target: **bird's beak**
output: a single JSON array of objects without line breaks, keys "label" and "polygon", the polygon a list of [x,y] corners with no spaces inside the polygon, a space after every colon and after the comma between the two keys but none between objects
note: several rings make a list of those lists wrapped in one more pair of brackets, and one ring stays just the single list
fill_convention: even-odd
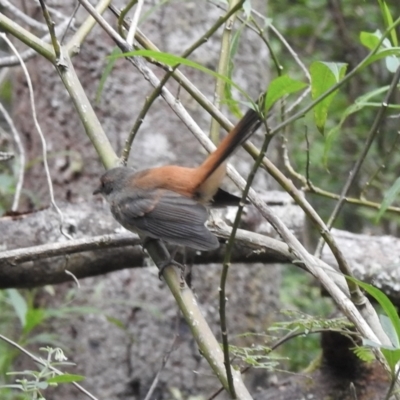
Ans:
[{"label": "bird's beak", "polygon": [[95,195],[101,193],[102,189],[101,183],[93,192],[92,194]]}]

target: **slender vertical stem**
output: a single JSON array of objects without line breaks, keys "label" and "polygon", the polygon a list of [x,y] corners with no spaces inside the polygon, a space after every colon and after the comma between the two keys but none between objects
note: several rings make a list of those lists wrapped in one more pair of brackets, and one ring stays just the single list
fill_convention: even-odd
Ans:
[{"label": "slender vertical stem", "polygon": [[[236,12],[227,20],[225,24],[225,28],[222,36],[219,62],[217,72],[222,75],[227,75],[230,59],[230,50],[232,34],[232,30],[236,16]],[[214,105],[218,108],[220,108],[221,100],[224,97],[225,83],[222,79],[217,78],[216,83],[214,98]],[[213,119],[211,123],[210,133],[210,137],[213,142],[217,144],[219,137],[219,123]],[[233,0],[229,1],[228,11],[236,7],[239,3],[243,3],[243,1]]]}]

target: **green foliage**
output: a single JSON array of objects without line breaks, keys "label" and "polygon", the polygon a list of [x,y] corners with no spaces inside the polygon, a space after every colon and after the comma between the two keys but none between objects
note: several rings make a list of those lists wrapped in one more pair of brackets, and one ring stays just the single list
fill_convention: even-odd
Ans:
[{"label": "green foliage", "polygon": [[306,314],[315,315],[319,315],[323,317],[328,317],[334,311],[334,307],[331,298],[321,296],[321,288],[315,284],[315,280],[309,275],[293,266],[286,266],[283,271],[282,282],[280,292],[280,301],[284,309],[296,312],[300,311]]},{"label": "green foliage", "polygon": [[115,55],[109,56],[110,59],[123,57],[130,56],[141,56],[150,58],[162,63],[173,68],[180,65],[184,65],[198,70],[219,79],[223,80],[227,84],[233,87],[245,97],[248,101],[252,102],[251,96],[249,97],[248,93],[232,80],[228,76],[222,75],[200,64],[185,58],[180,57],[169,53],[155,51],[149,50],[138,50],[127,53],[124,53],[119,55]]},{"label": "green foliage", "polygon": [[361,360],[365,362],[369,363],[375,360],[375,357],[372,352],[370,348],[365,347],[361,346],[359,346],[354,348],[353,347],[353,351],[356,356]]},{"label": "green foliage", "polygon": [[[319,333],[323,331],[333,330],[345,334],[351,334],[352,324],[350,324],[346,318],[331,318],[315,317],[304,313],[291,310],[286,310],[281,313],[288,320],[276,322],[269,327],[266,334],[260,334],[246,333],[238,337],[252,337],[254,343],[249,347],[230,345],[230,351],[234,357],[246,364],[256,368],[263,368],[271,371],[286,368],[292,371],[298,371],[305,368],[320,352],[319,339]],[[277,346],[276,349],[271,348]]]},{"label": "green foliage", "polygon": [[363,45],[371,50],[378,48],[376,54],[369,58],[369,59],[365,64],[365,66],[369,65],[383,58],[385,59],[387,69],[391,72],[394,73],[400,64],[399,60],[400,52],[400,48],[393,46],[388,39],[384,38],[381,32],[378,29],[375,33],[361,32],[360,37],[360,41]]},{"label": "green foliage", "polygon": [[[399,46],[395,25],[399,23],[397,10],[392,3],[383,1],[358,3],[354,1],[341,2],[339,13],[346,26],[345,32],[341,32],[330,10],[323,1],[305,0],[287,7],[286,2],[271,4],[270,14],[274,17],[273,24],[285,37],[305,67],[309,66],[312,80],[312,99],[316,99],[353,72],[358,63],[360,68],[335,94],[333,101],[331,95],[304,114],[304,118],[291,124],[287,131],[289,157],[292,167],[303,176],[307,174],[314,186],[335,194],[340,193],[351,168],[359,157],[374,119],[388,90],[388,85],[392,72],[398,66]],[[394,183],[398,176],[397,167],[399,160],[397,145],[397,125],[398,103],[392,102],[388,106],[378,134],[370,149],[355,183],[350,188],[349,196],[363,198],[380,203],[384,194]],[[353,206],[345,208],[336,223],[338,228],[357,231],[364,226],[373,225],[375,215],[365,218],[365,209],[357,209]],[[295,59],[291,60],[282,44],[271,34],[269,39],[270,45],[284,66],[284,72],[298,80],[304,79]],[[322,218],[327,219],[335,202],[322,197],[310,196],[310,200]],[[307,158],[304,132],[307,132],[310,148],[310,165],[307,171]],[[376,52],[360,63],[367,54],[365,49]],[[344,75],[344,64],[348,65],[348,74]],[[397,206],[400,201],[396,198],[392,205]],[[304,100],[300,108],[308,105]],[[347,213],[351,213],[354,217],[349,219]]]},{"label": "green foliage", "polygon": [[0,101],[4,104],[9,105],[12,101],[13,89],[13,85],[12,80],[8,79],[6,79],[1,82],[0,87]]},{"label": "green foliage", "polygon": [[[21,291],[14,289],[8,289],[0,292],[0,307],[2,314],[0,321],[0,333],[7,337],[12,337],[17,344],[24,348],[32,344],[36,348],[44,345],[58,346],[59,342],[57,336],[44,332],[38,332],[36,328],[43,328],[46,321],[50,318],[67,318],[73,314],[92,313],[100,313],[101,311],[92,307],[74,307],[44,308],[35,306],[36,290],[28,291]],[[0,398],[4,400],[9,399],[16,400],[20,398],[25,399],[27,394],[19,396],[14,390],[19,390],[25,393],[29,393],[29,399],[40,398],[41,394],[50,384],[54,386],[58,383],[64,383],[81,380],[83,377],[68,374],[57,378],[55,373],[50,371],[46,367],[40,368],[36,371],[11,372],[13,363],[20,354],[18,350],[0,339]],[[46,347],[43,351],[47,352],[47,359],[48,365],[72,365],[66,362],[66,358],[60,348]],[[14,383],[9,383],[9,378],[18,376]]]},{"label": "green foliage", "polygon": [[289,94],[294,93],[308,86],[303,82],[293,79],[286,75],[278,77],[271,81],[268,87],[267,93],[265,101],[265,112],[268,112],[276,101]]},{"label": "green foliage", "polygon": [[246,364],[251,366],[255,368],[260,368],[272,371],[276,370],[282,360],[287,360],[287,358],[281,357],[271,353],[271,349],[267,346],[256,344],[251,347],[238,347],[231,345],[229,346],[230,352],[233,356]]},{"label": "green foliage", "polygon": [[78,382],[84,380],[84,377],[80,375],[70,374],[64,374],[62,375],[58,375],[51,378],[47,379],[47,383],[49,384],[56,383],[65,383]]},{"label": "green foliage", "polygon": [[[394,22],[390,11],[388,6],[386,2],[382,0],[378,0],[381,12],[384,22],[386,28],[389,28],[393,23]],[[392,30],[390,33],[391,39],[394,46],[397,46],[398,44],[397,34],[395,30]]]},{"label": "green foliage", "polygon": [[[276,322],[269,327],[266,333],[247,333],[239,336],[252,338],[253,345],[249,347],[231,346],[231,352],[243,362],[258,368],[265,368],[270,370],[286,368],[292,371],[299,371],[305,368],[320,352],[319,334],[314,332],[320,332],[324,330],[333,330],[345,333],[351,331],[352,326],[346,318],[329,318],[334,309],[331,299],[321,296],[320,288],[313,285],[313,278],[291,265],[284,269],[283,280],[280,291],[280,300],[285,310],[281,313],[284,320]],[[271,353],[271,347],[280,342],[286,335],[291,337]]]},{"label": "green foliage", "polygon": [[10,208],[12,201],[12,196],[15,192],[16,180],[12,173],[4,168],[3,169],[0,163],[0,216]]},{"label": "green foliage", "polygon": [[391,370],[392,375],[392,379],[395,379],[396,373],[396,366],[400,361],[400,318],[394,305],[382,291],[371,285],[353,278],[349,277],[348,278],[356,283],[377,301],[386,315],[381,315],[380,318],[382,327],[391,342],[392,346],[382,345],[372,342],[369,340],[364,340],[364,345],[373,348],[379,348]]},{"label": "green foliage", "polygon": [[[295,337],[286,343],[277,350],[280,355],[287,357],[290,361],[286,363],[288,369],[292,371],[300,371],[310,364],[310,362],[318,356],[320,352],[320,339],[319,334],[307,334],[318,328],[328,329],[334,326],[327,326],[330,316],[334,310],[331,299],[321,296],[321,289],[314,282],[313,278],[304,272],[293,266],[286,266],[283,270],[282,282],[280,292],[280,299],[287,321],[275,323],[269,332],[273,332],[277,329],[286,334],[292,331],[301,332],[305,335]],[[325,326],[322,325],[326,322]]]},{"label": "green foliage", "polygon": [[[346,71],[347,65],[343,63],[337,63],[316,61],[312,63],[310,68],[311,80],[311,89],[312,97],[314,100],[321,97],[327,92],[336,84],[343,79]],[[323,134],[326,121],[328,114],[328,109],[337,92],[336,90],[313,107],[314,116],[316,125],[319,131]]]},{"label": "green foliage", "polygon": [[44,399],[42,392],[50,386],[56,386],[60,383],[67,383],[81,381],[84,377],[79,375],[63,374],[54,371],[51,367],[56,367],[73,365],[72,363],[66,362],[67,359],[64,355],[62,350],[58,348],[52,348],[48,347],[39,349],[48,353],[46,359],[41,358],[42,364],[37,364],[39,369],[37,370],[27,370],[20,372],[8,372],[7,375],[12,376],[21,376],[21,379],[16,379],[14,384],[0,385],[0,388],[7,389],[19,390],[25,393],[29,393],[32,400],[39,399]]}]

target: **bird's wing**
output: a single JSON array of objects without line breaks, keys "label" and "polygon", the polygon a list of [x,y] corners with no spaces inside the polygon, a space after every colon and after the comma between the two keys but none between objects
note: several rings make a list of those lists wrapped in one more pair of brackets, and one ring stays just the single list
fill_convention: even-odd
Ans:
[{"label": "bird's wing", "polygon": [[207,209],[202,205],[192,199],[171,191],[160,189],[155,189],[147,192],[142,196],[138,195],[126,197],[116,205],[112,206],[112,211],[119,222],[129,230],[137,230],[142,232],[149,237],[160,239],[166,242],[189,247],[199,250],[209,250],[217,248],[220,245],[217,239],[204,225],[208,216]]}]

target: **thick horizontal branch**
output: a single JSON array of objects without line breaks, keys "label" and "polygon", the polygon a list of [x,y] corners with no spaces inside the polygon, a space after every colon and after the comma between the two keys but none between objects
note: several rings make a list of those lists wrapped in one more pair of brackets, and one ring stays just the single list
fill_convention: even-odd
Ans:
[{"label": "thick horizontal branch", "polygon": [[[4,217],[0,219],[0,241],[3,245],[0,252],[0,288],[19,287],[32,287],[59,283],[71,280],[71,276],[64,271],[69,271],[79,278],[103,274],[122,269],[141,267],[148,264],[148,257],[141,247],[137,236],[122,229],[112,217],[107,206],[100,203],[82,203],[74,205],[67,204],[62,207],[64,215],[65,228],[75,239],[68,242],[60,233],[57,214],[52,210],[48,209],[16,217]],[[400,300],[397,288],[400,281],[399,263],[400,239],[388,236],[377,237],[366,235],[360,235],[334,230],[333,233],[345,255],[349,259],[357,277],[381,287],[394,300]],[[239,230],[232,261],[238,263],[297,263],[287,245],[281,241],[267,236],[272,230],[250,206],[244,219],[243,228],[259,231],[262,235],[244,230]],[[265,199],[270,205],[272,197],[275,212],[287,218],[286,222],[300,238],[304,219],[299,208],[275,193]],[[188,259],[195,264],[220,263],[223,258],[224,246],[216,251],[199,253],[187,252]],[[217,218],[212,230],[223,240],[230,236],[230,228]],[[331,265],[335,265],[333,256],[326,250],[323,255],[323,260]],[[228,210],[223,216],[231,219],[232,212]],[[333,277],[336,282],[342,279],[336,272]],[[320,265],[325,268],[330,268],[325,264]]]},{"label": "thick horizontal branch", "polygon": [[[81,239],[6,251],[0,253],[0,288],[17,287],[33,287],[64,282],[72,279],[66,271],[73,273],[76,277],[81,278],[103,274],[117,270],[128,268],[136,268],[146,265],[146,255],[142,250],[139,239],[136,235],[128,232]],[[240,230],[240,243],[235,250],[232,262],[248,263],[263,262],[265,263],[291,262],[292,255],[287,247],[278,240]],[[200,253],[188,251],[187,257],[192,263],[201,264],[215,263],[223,261],[223,245],[218,251]],[[223,237],[228,237],[231,229],[219,230],[217,232]]]},{"label": "thick horizontal branch", "polygon": [[4,251],[0,253],[0,265],[4,263],[14,266],[29,261],[35,261],[58,256],[67,255],[88,251],[92,251],[98,249],[104,249],[137,245],[140,244],[140,239],[135,235],[129,232],[125,233],[105,235],[72,240],[70,241],[40,245],[27,248]]},{"label": "thick horizontal branch", "polygon": [[[147,256],[142,250],[137,236],[124,230],[112,217],[107,206],[100,203],[82,203],[74,205],[67,204],[62,207],[65,223],[64,229],[75,239],[68,242],[60,233],[57,214],[50,208],[33,213],[14,217],[4,217],[0,219],[0,242],[3,246],[0,256],[0,288],[15,287],[31,287],[58,283],[71,280],[71,276],[64,271],[69,271],[79,278],[107,273],[120,269],[140,267],[148,264]],[[271,241],[261,252],[259,246],[256,251],[238,245],[234,253],[233,262],[258,262],[270,263],[277,262],[290,262],[289,257],[274,248],[276,240],[265,238]],[[223,254],[223,245],[218,251],[202,253],[188,251],[187,257],[193,264],[222,262]],[[277,194],[272,194],[274,204],[279,204],[286,209],[295,206],[287,204]],[[253,227],[256,216],[250,211],[248,215],[249,223]],[[298,229],[293,225],[295,211],[290,213],[293,229]],[[229,235],[229,230],[225,230],[225,235]]]}]

